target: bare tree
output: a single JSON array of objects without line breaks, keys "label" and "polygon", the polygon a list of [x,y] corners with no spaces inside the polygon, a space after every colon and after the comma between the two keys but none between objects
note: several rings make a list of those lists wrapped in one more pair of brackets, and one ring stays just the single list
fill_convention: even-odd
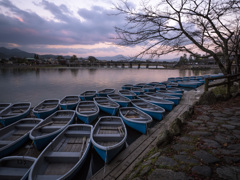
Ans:
[{"label": "bare tree", "polygon": [[115,7],[119,13],[125,15],[126,21],[126,25],[122,28],[114,27],[120,41],[119,45],[129,46],[138,45],[142,45],[143,49],[136,57],[148,55],[152,58],[175,52],[184,52],[196,57],[200,54],[204,57],[209,58],[214,58],[219,67],[224,74],[231,74],[231,68],[233,60],[232,56],[237,47],[233,44],[233,39],[237,37],[239,38],[239,27],[237,26],[240,15],[240,0],[160,0],[158,4],[153,4],[151,0],[146,1],[142,1],[140,8],[137,9],[133,7],[126,1],[122,0],[120,4],[115,5]]}]

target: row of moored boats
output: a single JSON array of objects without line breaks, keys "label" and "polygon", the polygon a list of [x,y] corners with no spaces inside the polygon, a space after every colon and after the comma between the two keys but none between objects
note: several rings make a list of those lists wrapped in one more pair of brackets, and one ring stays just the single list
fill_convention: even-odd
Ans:
[{"label": "row of moored boats", "polygon": [[[0,123],[4,126],[0,131],[0,172],[0,177],[5,178],[54,179],[68,179],[73,177],[82,166],[92,145],[103,160],[108,163],[118,154],[125,145],[127,137],[126,125],[144,134],[146,134],[150,124],[153,120],[162,120],[165,111],[171,111],[175,105],[179,104],[184,91],[178,87],[196,88],[204,83],[204,77],[196,76],[198,77],[178,78],[170,78],[165,82],[140,83],[135,85],[128,84],[124,85],[116,94],[115,89],[106,89],[99,91],[86,91],[79,95],[69,95],[60,100],[56,99],[46,99],[31,109],[31,103],[27,102],[10,104],[6,103],[0,104]],[[30,138],[34,145],[42,153],[36,158],[25,156],[8,156],[27,142]],[[76,124],[76,117],[84,123]],[[28,117],[31,112],[37,117]],[[108,115],[101,116],[101,111]]]}]

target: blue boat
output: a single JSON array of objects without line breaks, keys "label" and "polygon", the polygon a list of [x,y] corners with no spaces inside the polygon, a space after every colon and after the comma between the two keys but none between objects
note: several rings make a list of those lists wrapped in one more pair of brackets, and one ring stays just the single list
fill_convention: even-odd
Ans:
[{"label": "blue boat", "polygon": [[105,163],[109,163],[123,148],[125,145],[127,137],[127,131],[125,125],[120,117],[114,116],[104,116],[98,119],[98,121],[94,127],[93,132],[91,135],[91,141],[93,145],[94,148],[100,156],[104,161]]},{"label": "blue boat", "polygon": [[199,83],[195,81],[182,81],[177,84],[181,87],[190,88],[197,88],[199,85]]},{"label": "blue boat", "polygon": [[111,115],[116,115],[119,109],[120,105],[117,103],[113,101],[106,97],[95,97],[94,100],[100,109],[101,110]]},{"label": "blue boat", "polygon": [[32,129],[41,122],[42,122],[42,119],[34,118],[26,118],[20,120],[5,127],[1,129],[0,130],[0,158],[1,158],[8,155],[16,150],[17,150],[26,143],[29,139],[29,134]]},{"label": "blue boat", "polygon": [[138,98],[146,101],[157,105],[163,108],[168,111],[171,111],[173,109],[174,103],[174,102],[167,100],[154,97],[145,95],[141,95],[137,96]]},{"label": "blue boat", "polygon": [[156,85],[160,85],[159,82],[149,82],[151,83],[147,83],[147,85],[155,86]]},{"label": "blue boat", "polygon": [[144,90],[140,87],[132,87],[131,90],[133,92],[137,95],[143,94],[144,92]]},{"label": "blue boat", "polygon": [[74,179],[74,177],[79,171],[83,166],[86,159],[89,153],[91,146],[90,136],[93,129],[92,125],[80,124],[73,124],[68,126],[55,138],[49,144],[42,152],[34,163],[29,174],[29,180],[38,179],[44,180],[47,179]]},{"label": "blue boat", "polygon": [[94,96],[95,98],[97,94],[97,91],[95,90],[91,90],[93,91],[89,90],[87,91],[86,91],[80,94],[80,98],[82,101],[86,101],[93,100]]},{"label": "blue boat", "polygon": [[107,95],[112,94],[115,92],[115,89],[110,88],[106,88],[106,89],[101,90],[97,92],[97,95],[103,97],[107,97]]},{"label": "blue boat", "polygon": [[160,84],[156,85],[154,85],[155,90],[165,90],[166,89],[166,85]]},{"label": "blue boat", "polygon": [[113,101],[118,103],[121,107],[126,107],[130,104],[131,100],[128,98],[119,94],[110,94],[106,96],[108,97],[108,98]]},{"label": "blue boat", "polygon": [[7,180],[7,179],[11,180],[16,179],[27,180],[31,168],[36,159],[36,158],[28,156],[9,156],[1,159],[0,160],[0,179],[3,180]]},{"label": "blue boat", "polygon": [[146,83],[139,83],[133,86],[138,87],[140,87],[141,88],[146,85],[148,84]]},{"label": "blue boat", "polygon": [[122,89],[132,90],[130,89],[135,85],[131,84],[126,84],[122,86]]},{"label": "blue boat", "polygon": [[34,107],[32,111],[33,111],[34,115],[38,118],[40,118],[44,119],[58,110],[59,106],[59,104],[60,100],[58,99],[47,99],[41,102],[41,103]]},{"label": "blue boat", "polygon": [[140,110],[134,107],[123,107],[119,109],[120,116],[123,120],[125,124],[134,129],[144,134],[147,134],[147,132],[149,124],[150,123],[152,122],[152,117]]},{"label": "blue boat", "polygon": [[167,88],[165,89],[169,92],[180,93],[184,93],[184,90],[183,90],[179,88],[173,87],[169,87],[171,88]]},{"label": "blue boat", "polygon": [[166,90],[158,90],[160,91],[155,91],[158,93],[164,95],[177,97],[181,99],[183,95],[182,93],[177,93]]},{"label": "blue boat", "polygon": [[62,110],[75,110],[76,107],[80,100],[79,96],[75,95],[67,95],[69,96],[65,96],[61,101],[60,99],[60,106]]},{"label": "blue boat", "polygon": [[178,82],[168,82],[166,85],[167,88],[172,87],[178,87],[178,85],[179,87]]},{"label": "blue boat", "polygon": [[3,126],[7,126],[19,120],[28,116],[30,112],[31,104],[30,102],[23,102],[21,103],[14,103],[7,107],[3,110],[0,113],[0,122]]},{"label": "blue boat", "polygon": [[174,102],[175,105],[178,105],[180,101],[180,98],[178,97],[173,96],[165,95],[161,93],[155,92],[157,93],[151,92],[146,92],[145,94],[149,96],[150,96],[162,99],[167,100]]},{"label": "blue boat", "polygon": [[151,103],[143,100],[141,99],[133,99],[131,102],[133,106],[148,114],[149,115],[153,118],[157,120],[162,120],[163,116],[164,112],[165,114],[165,109],[161,107]]},{"label": "blue boat", "polygon": [[85,123],[87,124],[91,124],[96,118],[97,120],[97,118],[99,114],[99,108],[95,102],[93,101],[80,101],[76,109],[76,114],[78,118],[79,119]]},{"label": "blue boat", "polygon": [[43,121],[31,130],[31,131],[29,135],[30,139],[32,140],[34,145],[38,150],[42,150],[44,148],[67,126],[73,123],[74,121],[75,115],[75,111],[71,110],[61,110],[57,111],[48,117]]},{"label": "blue boat", "polygon": [[124,89],[120,90],[117,92],[121,95],[130,99],[134,99],[136,96],[136,95],[133,91],[129,90],[122,90]]},{"label": "blue boat", "polygon": [[146,85],[142,87],[145,93],[146,92],[155,92],[156,90],[154,86],[150,85]]}]

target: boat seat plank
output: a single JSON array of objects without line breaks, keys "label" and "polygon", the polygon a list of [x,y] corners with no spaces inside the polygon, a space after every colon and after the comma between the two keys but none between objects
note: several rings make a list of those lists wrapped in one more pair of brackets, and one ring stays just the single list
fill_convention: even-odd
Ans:
[{"label": "boat seat plank", "polygon": [[113,122],[109,121],[103,122],[102,121],[98,124],[103,125],[122,125],[122,123],[120,121],[118,122],[111,121]]},{"label": "boat seat plank", "polygon": [[101,137],[101,138],[108,137],[114,137],[112,138],[117,137],[122,137],[122,135],[120,134],[94,134],[94,137],[98,137],[96,138]]},{"label": "boat seat plank", "polygon": [[46,154],[45,158],[50,161],[53,162],[77,162],[79,160],[80,156],[80,152],[48,152],[50,153]]},{"label": "boat seat plank", "polygon": [[91,132],[89,131],[81,131],[73,130],[69,130],[64,134],[69,135],[90,135]]},{"label": "boat seat plank", "polygon": [[50,132],[55,131],[62,128],[64,126],[45,126],[40,129],[45,132]]},{"label": "boat seat plank", "polygon": [[51,118],[54,120],[65,120],[66,118],[66,120],[70,118],[72,116],[56,116]]},{"label": "boat seat plank", "polygon": [[37,175],[36,180],[55,180],[62,176],[63,175]]},{"label": "boat seat plank", "polygon": [[96,113],[98,111],[94,110],[80,110],[79,114],[80,112],[80,114],[89,113]]},{"label": "boat seat plank", "polygon": [[36,124],[19,124],[15,126],[18,128],[25,129],[30,129],[36,126]]},{"label": "boat seat plank", "polygon": [[19,177],[20,180],[21,178],[28,170],[28,168],[22,168],[6,167],[1,167],[0,170],[0,177],[8,177],[15,178]]}]

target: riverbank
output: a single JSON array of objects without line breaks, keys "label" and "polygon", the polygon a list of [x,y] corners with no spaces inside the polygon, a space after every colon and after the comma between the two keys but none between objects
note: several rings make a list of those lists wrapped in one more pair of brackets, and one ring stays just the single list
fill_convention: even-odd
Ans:
[{"label": "riverbank", "polygon": [[124,178],[137,180],[144,179],[154,180],[161,179],[222,179],[232,179],[236,180],[240,178],[240,100],[240,96],[238,96],[225,101],[219,102],[213,105],[198,105],[194,106],[194,113],[192,117],[187,119],[181,129],[181,133],[179,136],[175,136],[170,144],[156,148],[147,154],[138,164],[131,173],[130,173]]}]

